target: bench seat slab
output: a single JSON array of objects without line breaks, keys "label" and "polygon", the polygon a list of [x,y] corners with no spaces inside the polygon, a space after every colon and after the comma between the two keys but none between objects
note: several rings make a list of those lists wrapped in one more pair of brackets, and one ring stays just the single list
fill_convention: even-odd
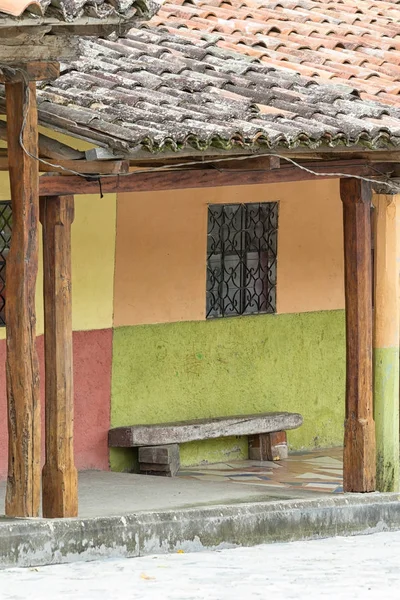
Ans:
[{"label": "bench seat slab", "polygon": [[126,447],[159,446],[169,444],[177,444],[194,441],[233,436],[242,436],[283,431],[300,427],[303,421],[302,415],[295,413],[279,412],[261,414],[226,417],[169,423],[146,425],[137,425],[114,428],[109,431],[109,447]]}]

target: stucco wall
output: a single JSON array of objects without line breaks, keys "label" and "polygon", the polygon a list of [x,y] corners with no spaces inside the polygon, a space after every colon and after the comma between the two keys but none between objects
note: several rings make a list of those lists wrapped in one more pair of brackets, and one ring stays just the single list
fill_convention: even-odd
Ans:
[{"label": "stucco wall", "polygon": [[[118,195],[117,222],[113,351],[112,426],[275,410],[301,411],[306,421],[303,427],[289,436],[291,446],[297,449],[341,443],[344,408],[344,320],[342,211],[337,180],[289,184]],[[277,296],[277,314],[205,321],[207,207],[208,203],[262,202],[279,201]],[[183,445],[181,455],[182,463],[246,456],[246,441],[237,439],[210,443]],[[111,451],[111,466],[120,469],[129,468],[133,458],[129,452]]]},{"label": "stucco wall", "polygon": [[[338,444],[343,421],[345,360],[344,333],[344,311],[324,311],[298,314],[270,315],[146,326],[117,328],[114,332],[113,358],[112,409],[111,419],[114,427],[129,423],[150,423],[207,417],[285,410],[302,413],[304,420],[303,426],[289,435],[292,448],[297,449]],[[192,463],[195,447],[183,449],[182,462]],[[229,443],[220,451],[231,456],[233,451]],[[205,445],[203,459],[208,457],[208,450]]]},{"label": "stucco wall", "polygon": [[322,181],[229,188],[196,189],[154,193],[118,194],[114,318],[114,326],[120,326],[205,319],[206,254],[207,232],[207,204],[230,203],[279,201],[278,266],[277,289],[277,313],[284,313],[344,309],[342,217],[338,183],[335,179]]},{"label": "stucco wall", "polygon": [[[74,332],[73,337],[74,367],[75,410],[74,433],[75,462],[78,469],[108,469],[109,461],[107,438],[110,420],[110,395],[111,375],[112,329],[83,332]],[[5,340],[0,340],[0,479],[6,477],[7,471],[7,426],[6,389],[5,372],[6,344]],[[40,388],[42,403],[42,426],[44,422],[44,373],[43,336],[38,336],[37,344],[40,366]],[[42,447],[44,444],[44,430],[42,436]],[[42,453],[42,463],[44,460],[44,447]]]}]

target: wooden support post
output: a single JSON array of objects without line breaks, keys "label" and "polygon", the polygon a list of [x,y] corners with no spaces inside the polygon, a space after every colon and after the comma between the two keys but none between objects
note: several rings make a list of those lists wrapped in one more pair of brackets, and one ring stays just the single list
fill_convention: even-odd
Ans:
[{"label": "wooden support post", "polygon": [[77,472],[74,465],[73,436],[73,392],[72,345],[71,276],[71,226],[74,216],[74,196],[63,197],[45,197],[40,199],[40,218],[43,228],[44,294],[44,305],[45,368],[46,382],[45,389],[46,461],[43,471],[43,516],[49,518],[77,516],[78,511],[77,484]]},{"label": "wooden support post", "polygon": [[9,171],[11,190],[13,221],[12,244],[7,259],[6,273],[7,285],[6,319],[7,357],[6,371],[8,408],[8,474],[5,511],[8,516],[28,517],[38,515],[40,503],[40,419],[39,370],[36,346],[35,292],[38,262],[38,220],[39,216],[38,183],[38,162],[25,153],[19,142],[25,116],[25,126],[22,135],[23,144],[30,154],[37,156],[38,148],[36,97],[35,83],[18,82],[5,84],[8,139]]},{"label": "wooden support post", "polygon": [[266,461],[276,461],[288,458],[288,449],[286,431],[278,431],[280,432],[264,433],[249,436],[248,440],[249,460]]},{"label": "wooden support post", "polygon": [[157,475],[161,476],[172,477],[176,475],[180,467],[180,459],[179,444],[169,444],[167,445],[145,447],[140,447],[138,454],[140,473],[143,474]]},{"label": "wooden support post", "polygon": [[400,196],[378,194],[373,196],[374,212],[374,259],[375,266],[374,289],[374,415],[376,426],[377,460],[377,489],[382,492],[398,491],[399,487],[399,349],[400,327],[399,277],[400,241],[398,237],[398,221],[400,224]]},{"label": "wooden support post", "polygon": [[344,214],[345,295],[346,315],[346,410],[344,452],[344,492],[369,492],[375,490],[376,469],[375,426],[373,418],[372,373],[372,285],[371,252],[371,188],[369,183],[356,179],[341,179],[340,188]]}]

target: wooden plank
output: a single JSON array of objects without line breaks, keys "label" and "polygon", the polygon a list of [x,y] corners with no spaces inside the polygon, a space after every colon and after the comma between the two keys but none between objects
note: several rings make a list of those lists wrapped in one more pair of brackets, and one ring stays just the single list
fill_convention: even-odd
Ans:
[{"label": "wooden plank", "polygon": [[341,179],[340,184],[341,197],[343,202],[344,228],[345,282],[346,329],[346,409],[344,451],[344,492],[365,492],[374,491],[376,483],[375,426],[373,418],[372,369],[372,283],[371,260],[371,185],[364,181],[353,179]]},{"label": "wooden plank", "polygon": [[374,212],[374,345],[374,414],[376,426],[377,460],[377,491],[390,492],[398,491],[399,481],[399,364],[400,317],[399,283],[400,240],[399,236],[400,214],[400,195],[373,194]]},{"label": "wooden plank", "polygon": [[0,69],[0,83],[23,81],[40,81],[57,79],[60,74],[60,67],[59,62],[53,61],[33,61],[28,63],[16,63],[8,68],[4,67]]},{"label": "wooden plank", "polygon": [[45,388],[46,461],[43,471],[43,516],[49,518],[78,516],[78,492],[77,473],[74,463],[73,436],[73,410],[72,331],[71,264],[71,226],[74,216],[74,196],[41,198],[40,207],[40,218],[43,228],[44,296],[44,316],[45,364],[46,383]]},{"label": "wooden plank", "polygon": [[24,82],[6,84],[6,104],[8,123],[8,145],[13,221],[12,242],[6,265],[7,291],[6,314],[7,361],[6,370],[8,409],[8,473],[6,499],[6,515],[24,517],[38,515],[40,500],[40,427],[39,367],[36,349],[36,336],[35,293],[38,262],[38,222],[39,218],[38,177],[38,165],[21,148],[19,140],[25,112],[26,117],[23,141],[27,150],[34,155],[38,152],[36,97],[35,83],[30,83],[27,88]]},{"label": "wooden plank", "polygon": [[294,429],[302,425],[303,420],[301,414],[282,412],[226,417],[149,425],[139,425],[115,428],[109,431],[109,447],[155,446],[239,435],[249,435]]},{"label": "wooden plank", "polygon": [[[331,165],[327,164],[321,165],[314,163],[308,167],[318,173],[324,173],[323,176],[314,175],[293,166],[288,166],[269,171],[261,171],[241,170],[238,164],[238,171],[228,170],[224,171],[213,169],[188,169],[156,171],[145,173],[137,173],[133,172],[127,175],[106,178],[102,180],[102,193],[137,192],[229,186],[251,185],[303,181],[326,178],[337,178],[338,164]],[[85,180],[78,176],[65,177],[44,175],[40,179],[40,195],[97,194],[100,188],[98,180]],[[342,167],[343,173],[368,177],[376,177],[376,167],[366,164],[362,161],[357,161]]]},{"label": "wooden plank", "polygon": [[39,134],[39,155],[43,158],[49,158],[55,160],[80,160],[84,158],[84,152],[71,147],[57,140],[51,138],[43,134]]}]

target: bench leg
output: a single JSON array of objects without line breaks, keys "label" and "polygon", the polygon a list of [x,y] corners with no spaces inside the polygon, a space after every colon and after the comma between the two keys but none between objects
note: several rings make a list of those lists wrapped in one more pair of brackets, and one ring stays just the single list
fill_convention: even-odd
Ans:
[{"label": "bench leg", "polygon": [[156,475],[170,477],[175,476],[180,467],[180,463],[179,444],[170,444],[168,445],[157,446],[139,447],[139,466],[141,474]]},{"label": "bench leg", "polygon": [[288,450],[286,432],[281,430],[280,432],[266,433],[249,436],[248,445],[249,443],[249,460],[268,461],[275,461],[287,458],[288,456]]}]

